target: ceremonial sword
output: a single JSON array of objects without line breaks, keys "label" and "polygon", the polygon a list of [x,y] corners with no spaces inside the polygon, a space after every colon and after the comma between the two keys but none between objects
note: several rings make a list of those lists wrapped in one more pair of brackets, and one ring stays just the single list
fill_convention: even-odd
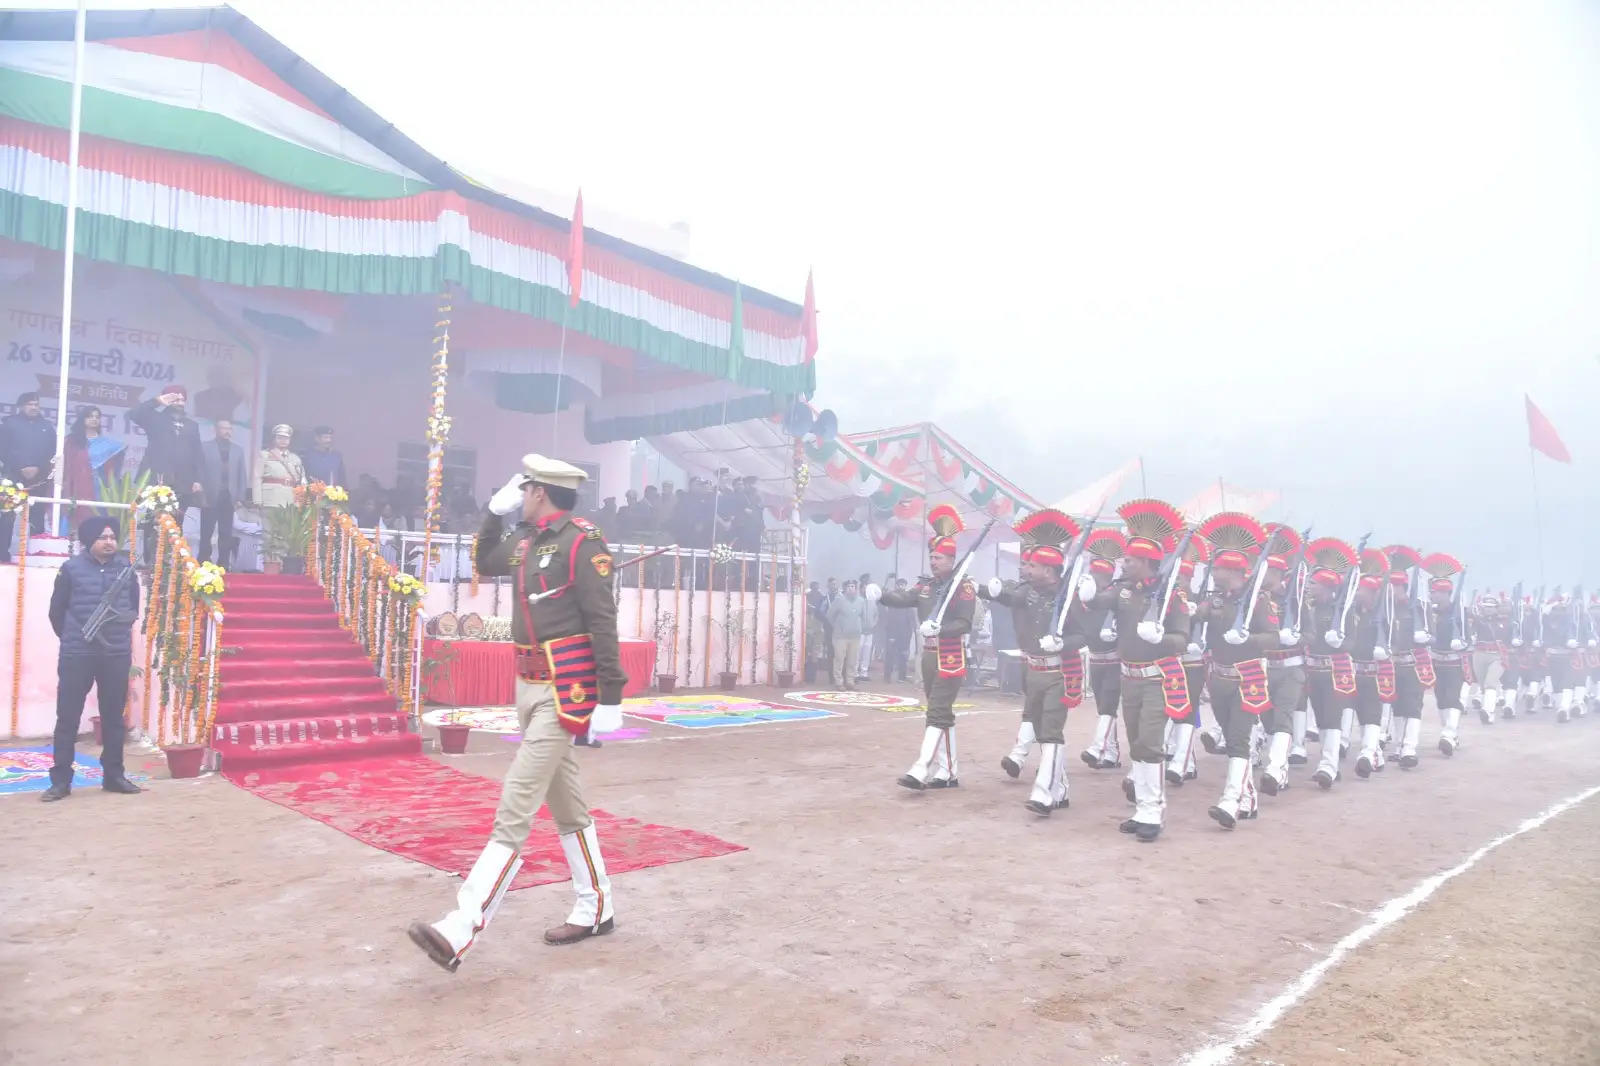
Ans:
[{"label": "ceremonial sword", "polygon": [[998,519],[991,517],[977,538],[958,563],[952,574],[948,590],[937,612],[930,620],[942,627],[944,616],[977,550],[981,545]]}]

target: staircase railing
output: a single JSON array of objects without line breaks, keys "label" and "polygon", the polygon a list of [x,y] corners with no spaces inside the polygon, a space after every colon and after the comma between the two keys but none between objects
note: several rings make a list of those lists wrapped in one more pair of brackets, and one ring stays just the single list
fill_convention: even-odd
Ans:
[{"label": "staircase railing", "polygon": [[[144,728],[163,746],[210,743],[216,711],[224,616],[221,601],[224,588],[224,571],[214,564],[196,562],[176,521],[169,513],[159,513],[151,534],[155,539],[154,561],[143,622],[145,646],[142,692]],[[155,728],[150,728],[151,697],[155,697]]]},{"label": "staircase railing", "polygon": [[422,583],[390,565],[347,513],[331,508],[321,512],[313,534],[309,569],[334,605],[342,626],[361,645],[388,689],[415,722],[420,712],[420,672],[422,629]]}]

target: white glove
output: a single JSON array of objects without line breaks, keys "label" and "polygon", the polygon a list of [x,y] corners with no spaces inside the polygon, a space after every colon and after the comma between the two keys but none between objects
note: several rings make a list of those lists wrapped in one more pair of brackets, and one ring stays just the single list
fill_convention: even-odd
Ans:
[{"label": "white glove", "polygon": [[1203,650],[1198,643],[1191,641],[1187,647],[1187,654],[1191,656],[1200,655]]},{"label": "white glove", "polygon": [[928,638],[933,638],[939,635],[942,627],[941,623],[933,619],[930,619],[920,624],[919,631],[922,636]]},{"label": "white glove", "polygon": [[1511,641],[1511,645],[1514,647],[1519,647],[1523,646],[1523,642],[1521,638],[1516,638]]},{"label": "white glove", "polygon": [[1045,654],[1056,654],[1060,652],[1064,646],[1063,642],[1060,638],[1053,635],[1048,635],[1039,639],[1039,647],[1041,652]]},{"label": "white glove", "polygon": [[1324,635],[1325,642],[1331,647],[1335,649],[1341,648],[1343,643],[1343,639],[1335,630],[1329,630]]},{"label": "white glove", "polygon": [[1597,640],[1593,638],[1590,638],[1587,643],[1589,648],[1595,648],[1597,645]]},{"label": "white glove", "polygon": [[1141,621],[1136,628],[1136,635],[1142,640],[1148,643],[1157,644],[1164,638],[1165,632],[1164,628],[1159,622]]},{"label": "white glove", "polygon": [[1297,645],[1300,641],[1300,635],[1291,628],[1285,627],[1280,629],[1279,634],[1280,645],[1287,647],[1291,647]]},{"label": "white glove", "polygon": [[1078,599],[1082,602],[1087,602],[1093,599],[1099,592],[1098,586],[1093,576],[1085,575],[1079,579],[1077,587]]},{"label": "white glove", "polygon": [[1248,639],[1249,635],[1247,632],[1235,629],[1231,629],[1225,632],[1224,637],[1225,641],[1231,645],[1242,645]]},{"label": "white glove", "polygon": [[1452,639],[1450,643],[1451,650],[1456,651],[1464,650],[1466,646],[1465,642],[1459,639]]},{"label": "white glove", "polygon": [[1533,646],[1535,649],[1539,649],[1543,647],[1542,640],[1536,640],[1533,642]]},{"label": "white glove", "polygon": [[511,477],[506,484],[494,493],[489,503],[489,509],[493,514],[503,517],[510,515],[520,509],[522,501],[522,485],[526,476],[520,473]]},{"label": "white glove", "polygon": [[991,577],[987,583],[987,590],[991,599],[995,598],[1002,594],[1005,585],[999,577]]},{"label": "white glove", "polygon": [[589,719],[589,731],[591,736],[596,734],[614,732],[622,728],[623,722],[621,707],[615,704],[600,704],[595,707]]},{"label": "white glove", "polygon": [[1386,661],[1391,657],[1388,649],[1380,646],[1374,648],[1374,659],[1377,661]]},{"label": "white glove", "polygon": [[881,587],[875,583],[869,583],[863,591],[864,598],[869,602],[877,602],[881,599],[882,591]]},{"label": "white glove", "polygon": [[1425,645],[1431,642],[1431,635],[1425,630],[1416,630],[1413,635],[1414,643],[1418,645]]},{"label": "white glove", "polygon": [[1578,641],[1575,639],[1569,639],[1567,642],[1567,647],[1570,649],[1576,649],[1578,646]]}]

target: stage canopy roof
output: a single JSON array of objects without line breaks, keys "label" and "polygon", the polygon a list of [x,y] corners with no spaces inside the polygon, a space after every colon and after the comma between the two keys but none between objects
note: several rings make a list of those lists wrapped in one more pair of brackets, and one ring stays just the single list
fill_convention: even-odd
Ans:
[{"label": "stage canopy roof", "polygon": [[[1016,540],[1009,523],[1045,505],[1021,490],[935,425],[922,423],[910,426],[837,436],[827,441],[808,435],[801,444],[803,460],[810,474],[801,502],[802,515],[813,522],[835,521],[852,530],[866,528],[877,545],[886,548],[900,533],[918,539],[926,533],[923,518],[926,508],[946,503],[955,505],[969,529],[979,528],[992,517],[999,519],[991,536],[995,541]],[[689,473],[709,475],[723,467],[760,478],[763,495],[774,515],[787,518],[792,504],[795,439],[776,417],[649,437],[649,443]]]},{"label": "stage canopy roof", "polygon": [[[231,7],[88,13],[76,251],[91,260],[181,277],[214,305],[287,341],[336,329],[355,301],[431,309],[446,288],[454,298],[453,359],[504,408],[539,413],[581,402],[590,441],[602,443],[768,415],[815,391],[815,319],[801,306],[590,228],[583,229],[579,302],[569,305],[570,220],[490,189],[429,153]],[[74,12],[0,11],[0,239],[58,252],[64,236]],[[427,364],[428,327],[414,350],[395,353],[420,371]]]}]

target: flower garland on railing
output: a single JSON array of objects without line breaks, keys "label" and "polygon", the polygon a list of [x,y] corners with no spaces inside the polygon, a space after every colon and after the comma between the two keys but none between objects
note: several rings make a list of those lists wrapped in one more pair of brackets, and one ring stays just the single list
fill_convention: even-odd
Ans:
[{"label": "flower garland on railing", "polygon": [[179,500],[172,487],[162,484],[148,485],[139,492],[135,506],[135,514],[139,522],[146,525],[154,525],[161,515],[175,516],[179,509]]},{"label": "flower garland on railing", "polygon": [[148,730],[151,693],[158,693],[155,715],[158,744],[167,744],[169,731],[172,744],[209,743],[214,722],[219,683],[225,571],[214,563],[196,563],[172,512],[165,507],[165,493],[151,493],[146,511],[155,525],[156,550],[149,603],[145,615],[144,725]]},{"label": "flower garland on railing", "polygon": [[413,576],[393,569],[349,514],[331,506],[313,533],[318,547],[318,563],[312,573],[326,591],[339,616],[340,623],[363,648],[388,688],[410,708],[413,676],[418,666],[413,650],[415,620],[425,586]]},{"label": "flower garland on railing", "polygon": [[10,735],[14,738],[19,736],[20,692],[22,673],[24,594],[29,527],[27,518],[28,494],[23,486],[9,479],[0,478],[0,512],[21,515],[16,590],[14,654],[10,714]]},{"label": "flower garland on railing", "polygon": [[448,291],[440,293],[434,341],[430,413],[426,425],[426,439],[429,445],[422,566],[424,577],[432,557],[432,538],[437,527],[442,484],[444,451],[451,429],[451,419],[445,412],[448,366],[449,335],[451,323],[452,305]]}]

